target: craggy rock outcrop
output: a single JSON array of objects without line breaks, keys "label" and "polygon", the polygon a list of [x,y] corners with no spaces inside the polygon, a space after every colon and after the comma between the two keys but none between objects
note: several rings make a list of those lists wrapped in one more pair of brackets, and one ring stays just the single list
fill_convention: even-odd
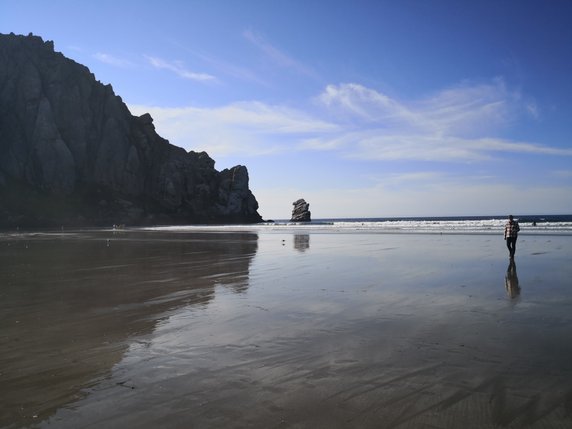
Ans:
[{"label": "craggy rock outcrop", "polygon": [[309,204],[303,199],[299,199],[293,203],[294,207],[292,213],[291,222],[307,222],[311,221],[311,213],[309,210]]},{"label": "craggy rock outcrop", "polygon": [[150,114],[134,117],[111,86],[101,84],[87,68],[54,51],[53,42],[45,42],[38,36],[0,35],[0,226],[98,225],[125,224],[212,223],[260,222],[258,203],[248,187],[249,178],[246,167],[238,166],[219,172],[214,167],[214,162],[205,152],[197,153],[174,146],[157,134]]}]

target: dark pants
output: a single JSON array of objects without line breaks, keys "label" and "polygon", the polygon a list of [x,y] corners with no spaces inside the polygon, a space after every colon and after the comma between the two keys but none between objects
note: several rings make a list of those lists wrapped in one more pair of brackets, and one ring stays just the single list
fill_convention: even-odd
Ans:
[{"label": "dark pants", "polygon": [[510,256],[513,257],[515,254],[516,249],[516,245],[517,237],[507,237],[506,242],[507,247],[509,251]]}]

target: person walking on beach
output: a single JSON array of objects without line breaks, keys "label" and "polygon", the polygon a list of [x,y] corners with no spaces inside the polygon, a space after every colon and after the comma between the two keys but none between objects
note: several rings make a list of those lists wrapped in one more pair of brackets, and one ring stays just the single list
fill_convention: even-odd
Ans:
[{"label": "person walking on beach", "polygon": [[518,222],[514,220],[512,215],[509,215],[508,221],[505,225],[504,232],[504,239],[506,240],[506,244],[509,251],[510,258],[514,258],[515,253],[516,249],[516,243],[518,235],[520,228]]}]

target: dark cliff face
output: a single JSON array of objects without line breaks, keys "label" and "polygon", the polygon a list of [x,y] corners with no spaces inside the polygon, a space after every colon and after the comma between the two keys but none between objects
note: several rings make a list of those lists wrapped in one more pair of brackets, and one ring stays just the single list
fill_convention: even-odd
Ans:
[{"label": "dark cliff face", "polygon": [[101,84],[87,68],[54,51],[53,42],[44,42],[39,36],[0,35],[0,226],[109,225],[114,223],[139,224],[259,222],[258,203],[248,187],[248,173],[246,167],[238,166],[219,172],[214,167],[214,161],[205,153],[188,152],[171,144],[156,133],[151,115],[133,116],[119,96],[115,95],[111,86]]}]

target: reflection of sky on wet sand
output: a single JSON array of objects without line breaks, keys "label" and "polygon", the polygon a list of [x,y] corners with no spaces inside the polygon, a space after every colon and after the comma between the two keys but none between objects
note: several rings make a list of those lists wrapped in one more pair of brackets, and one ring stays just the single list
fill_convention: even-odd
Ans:
[{"label": "reflection of sky on wet sand", "polygon": [[566,285],[570,275],[571,237],[523,237],[517,256],[520,303],[515,307],[504,286],[508,262],[502,238],[483,236],[311,234],[311,245],[301,251],[293,234],[263,234],[231,238],[225,235],[210,252],[197,244],[161,257],[167,246],[158,251],[143,247],[136,252],[148,265],[150,258],[157,258],[157,265],[138,266],[156,285],[163,278],[209,281],[201,294],[180,287],[165,295],[139,298],[139,302],[167,302],[147,313],[138,311],[138,317],[149,320],[152,327],[122,335],[125,347],[108,368],[108,375],[93,382],[82,381],[80,400],[59,410],[44,426],[79,428],[88,422],[95,427],[278,427],[282,425],[308,427],[417,427],[425,425],[483,427],[563,424],[569,402],[572,377],[572,347],[567,340],[572,332],[571,292]]}]

